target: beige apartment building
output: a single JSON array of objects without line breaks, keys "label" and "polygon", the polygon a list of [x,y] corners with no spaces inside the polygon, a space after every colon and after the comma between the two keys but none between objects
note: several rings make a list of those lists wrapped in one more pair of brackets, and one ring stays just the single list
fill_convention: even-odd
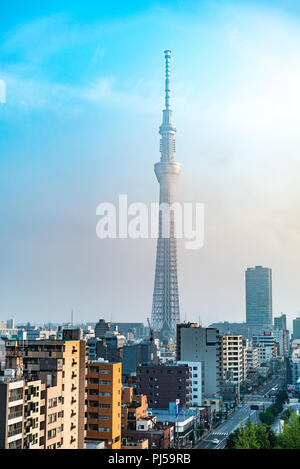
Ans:
[{"label": "beige apartment building", "polygon": [[255,370],[257,367],[258,369],[259,364],[258,349],[256,348],[248,348],[246,349],[247,357],[248,370]]},{"label": "beige apartment building", "polygon": [[22,447],[34,449],[84,449],[85,423],[85,341],[72,339],[70,335],[69,340],[6,341],[6,369],[22,369],[24,393],[23,403],[24,411],[24,439],[22,439]]},{"label": "beige apartment building", "polygon": [[245,380],[246,366],[246,354],[243,347],[243,341],[242,335],[224,335],[222,338],[222,367],[223,379],[225,379],[229,376],[232,381],[237,383],[241,383]]},{"label": "beige apartment building", "polygon": [[87,443],[93,440],[96,442],[100,440],[105,441],[105,447],[108,449],[121,449],[121,409],[122,375],[122,363],[111,363],[104,361],[98,360],[96,361],[91,361],[87,363],[86,387],[87,399],[87,426],[86,439]]},{"label": "beige apartment building", "polygon": [[24,384],[24,428],[23,449],[40,449],[40,444],[41,431],[40,429],[44,416],[41,412],[41,400],[42,384],[40,380],[36,380],[38,381],[26,382]]}]

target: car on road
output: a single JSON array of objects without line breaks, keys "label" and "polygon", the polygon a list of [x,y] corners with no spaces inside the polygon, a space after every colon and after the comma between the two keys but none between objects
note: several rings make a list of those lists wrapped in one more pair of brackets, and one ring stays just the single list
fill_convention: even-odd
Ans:
[{"label": "car on road", "polygon": [[220,443],[221,442],[217,439],[213,439],[212,442],[212,444],[216,445]]}]

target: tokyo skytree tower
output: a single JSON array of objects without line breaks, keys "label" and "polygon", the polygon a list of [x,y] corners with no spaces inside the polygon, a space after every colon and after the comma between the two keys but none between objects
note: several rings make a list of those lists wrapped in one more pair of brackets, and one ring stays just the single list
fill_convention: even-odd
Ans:
[{"label": "tokyo skytree tower", "polygon": [[[160,334],[165,340],[176,337],[176,324],[180,322],[179,296],[178,292],[177,269],[177,243],[174,234],[174,213],[170,211],[170,225],[168,237],[163,236],[163,214],[160,209],[159,216],[159,229],[157,245],[155,277],[151,320],[153,329],[160,332]],[[160,185],[160,204],[164,203],[169,205],[173,203],[173,192],[174,186],[180,173],[181,165],[174,160],[175,146],[174,136],[176,129],[172,121],[172,112],[170,108],[170,66],[171,50],[164,50],[166,66],[165,95],[165,108],[163,111],[163,121],[160,127],[159,132],[161,136],[160,145],[161,158],[159,163],[156,163],[154,168],[157,179]]]}]

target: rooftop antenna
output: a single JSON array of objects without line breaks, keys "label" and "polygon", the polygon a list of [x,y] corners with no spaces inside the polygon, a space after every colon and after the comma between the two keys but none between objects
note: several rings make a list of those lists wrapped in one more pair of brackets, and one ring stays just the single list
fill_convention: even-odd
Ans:
[{"label": "rooftop antenna", "polygon": [[74,313],[73,308],[71,311],[71,327],[73,327]]}]

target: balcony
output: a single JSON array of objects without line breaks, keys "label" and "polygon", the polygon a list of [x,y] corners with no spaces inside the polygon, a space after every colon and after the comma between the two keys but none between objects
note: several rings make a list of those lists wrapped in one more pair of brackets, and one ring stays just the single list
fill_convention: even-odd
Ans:
[{"label": "balcony", "polygon": [[16,418],[22,417],[23,415],[23,414],[22,410],[18,411],[13,412],[15,411],[10,412],[8,416],[8,420],[12,420]]},{"label": "balcony", "polygon": [[8,431],[8,435],[7,433],[8,438],[12,437],[16,435],[20,435],[21,438],[22,436],[22,428],[18,428],[20,429],[16,429],[14,430]]}]

